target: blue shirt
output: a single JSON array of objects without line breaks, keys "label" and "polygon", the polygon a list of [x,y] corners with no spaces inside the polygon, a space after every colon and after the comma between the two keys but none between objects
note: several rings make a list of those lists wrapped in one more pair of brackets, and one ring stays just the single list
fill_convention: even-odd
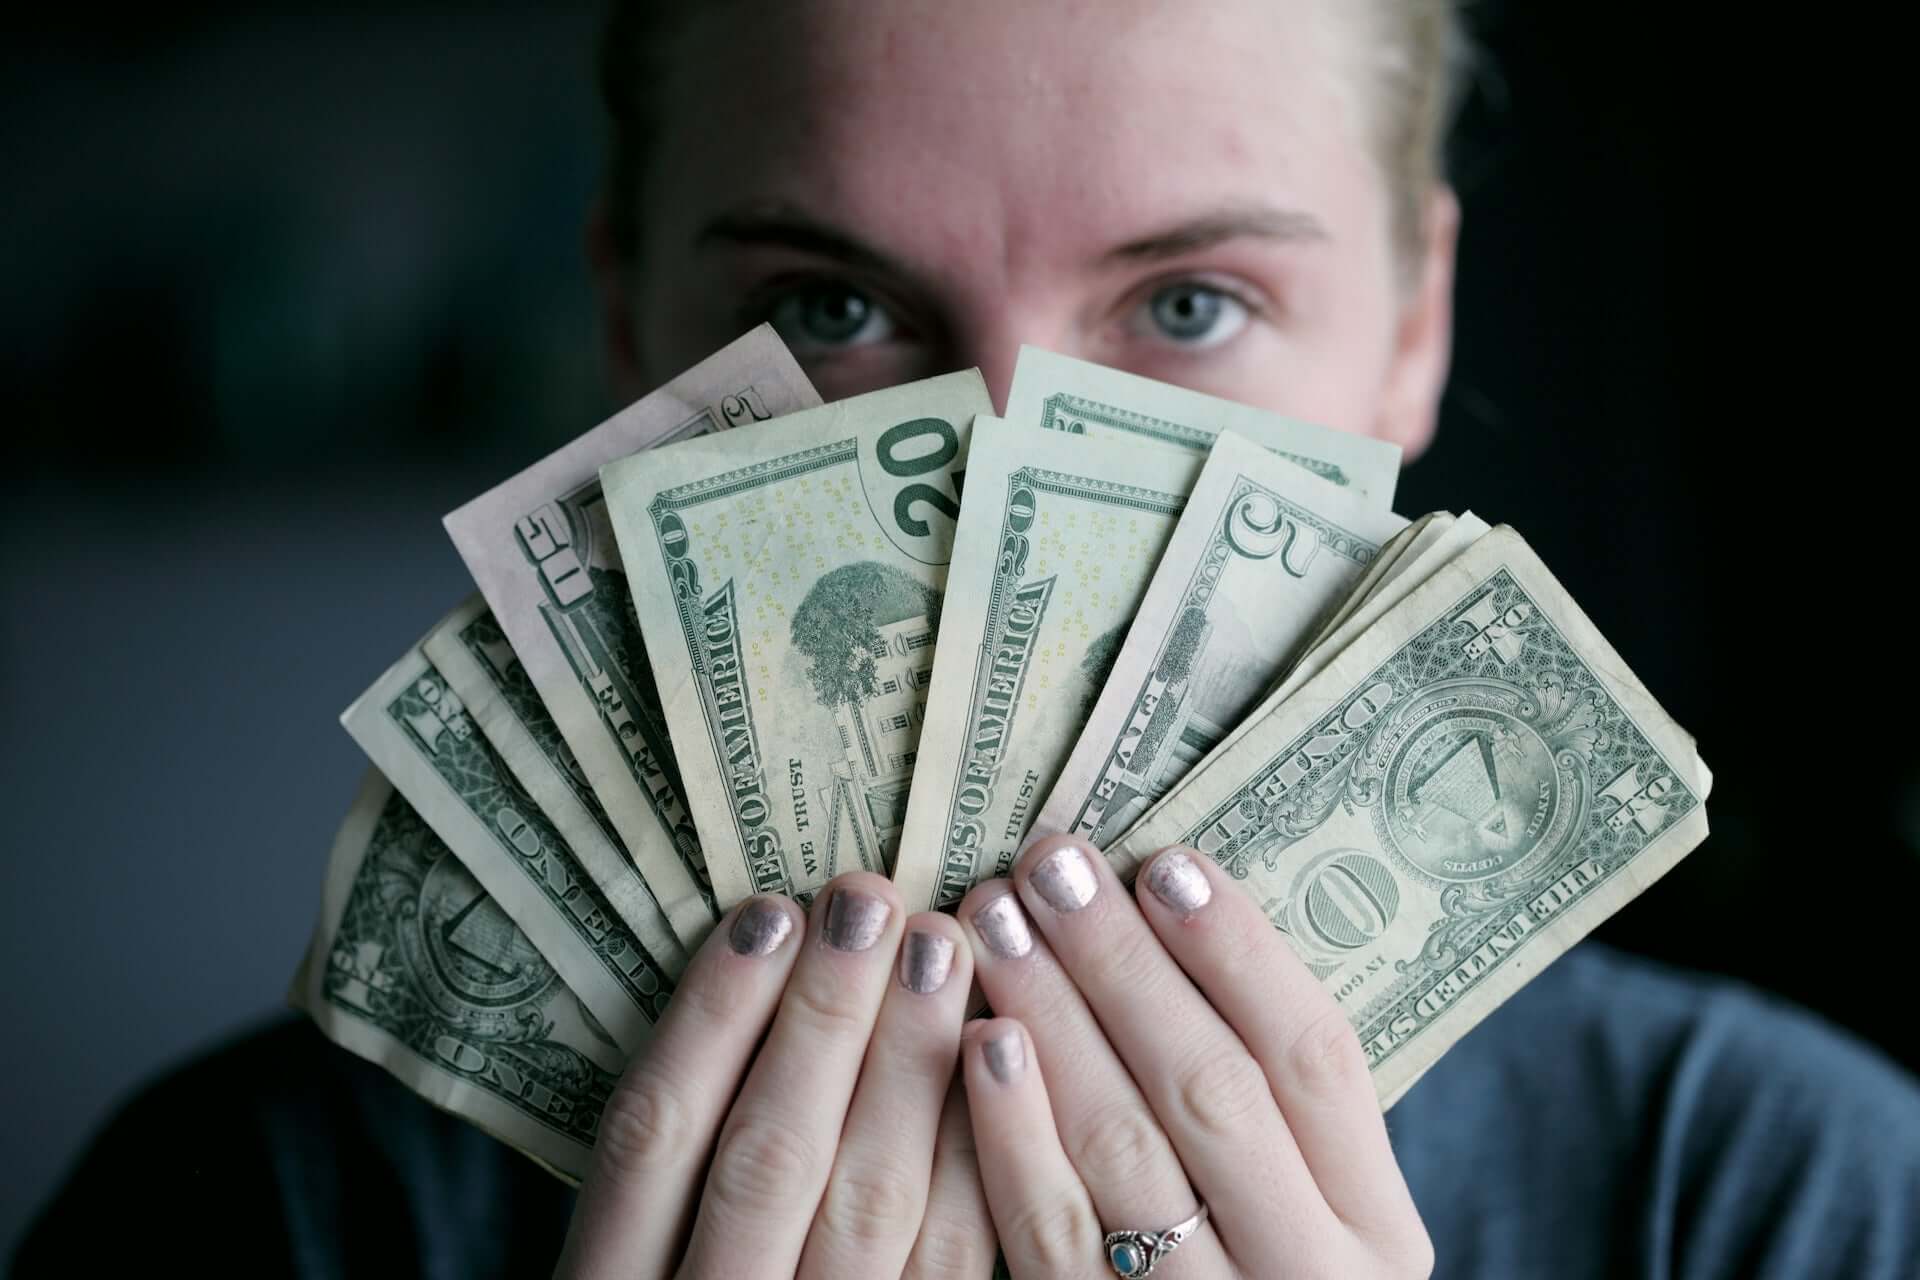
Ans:
[{"label": "blue shirt", "polygon": [[[1729,982],[1699,979],[1587,943],[1574,949],[1462,1040],[1388,1115],[1394,1146],[1437,1251],[1436,1276],[1595,1278],[1821,1277],[1914,1280],[1920,1276],[1920,1084],[1872,1051],[1802,1012]],[[522,1156],[419,1100],[378,1069],[332,1046],[305,1022],[283,1021],[146,1089],[110,1123],[15,1255],[15,1276],[64,1276],[121,1266],[154,1272],[182,1264],[312,1280],[391,1273],[462,1279],[550,1274],[571,1208],[573,1193]]]}]

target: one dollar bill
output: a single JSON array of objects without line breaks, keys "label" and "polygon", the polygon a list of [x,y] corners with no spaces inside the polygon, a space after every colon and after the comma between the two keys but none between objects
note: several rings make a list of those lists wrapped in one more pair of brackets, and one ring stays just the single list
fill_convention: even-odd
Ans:
[{"label": "one dollar bill", "polygon": [[488,894],[521,929],[622,1048],[630,1052],[643,1044],[672,992],[671,959],[653,955],[611,905],[541,809],[517,781],[444,678],[416,645],[343,713],[342,722],[378,768],[455,853]]},{"label": "one dollar bill", "polygon": [[1347,1013],[1363,1044],[1382,1103],[1390,1105],[1456,1040],[1563,951],[1658,878],[1705,837],[1705,775],[1689,737],[1669,718],[1518,535],[1502,526],[1454,557],[1199,766],[1108,853],[1127,872],[1164,845],[1196,847],[1237,878]]},{"label": "one dollar bill", "polygon": [[1253,709],[1278,680],[1286,663],[1355,585],[1385,543],[1407,523],[1354,492],[1336,487],[1232,432],[1222,432],[1212,449],[1092,712],[1035,824],[1040,829],[1072,832],[1101,848],[1114,841]]},{"label": "one dollar bill", "polygon": [[651,887],[681,943],[694,948],[715,919],[711,889],[660,703],[634,618],[626,575],[609,525],[598,472],[602,464],[663,444],[816,406],[820,399],[770,327],[761,326],[563,448],[445,517],[449,535],[608,814],[634,872]]},{"label": "one dollar bill", "polygon": [[878,392],[608,465],[602,473],[607,501],[717,898],[723,907],[759,891],[807,895],[841,870],[891,868],[913,772],[972,421],[992,407],[979,373],[966,371]]},{"label": "one dollar bill", "polygon": [[623,1054],[540,953],[405,799],[376,770],[370,771],[334,843],[326,875],[320,921],[289,996],[339,1045],[387,1069],[416,1093],[517,1148],[576,1183],[586,1172],[600,1116],[623,1067]]},{"label": "one dollar bill", "polygon": [[435,627],[422,646],[426,659],[448,684],[514,778],[550,822],[573,857],[644,946],[676,978],[687,956],[653,893],[624,854],[618,838],[583,772],[484,600],[475,595]]}]

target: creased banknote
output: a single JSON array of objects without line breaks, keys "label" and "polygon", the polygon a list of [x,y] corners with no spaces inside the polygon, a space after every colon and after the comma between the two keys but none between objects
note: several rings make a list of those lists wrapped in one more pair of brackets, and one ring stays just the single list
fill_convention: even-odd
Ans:
[{"label": "creased banknote", "polygon": [[1004,417],[1017,425],[1138,443],[1152,442],[1204,454],[1220,431],[1231,430],[1286,458],[1332,484],[1364,493],[1380,511],[1390,510],[1398,478],[1401,448],[1377,439],[1296,422],[1267,411],[1028,346],[1021,347]]},{"label": "creased banknote", "polygon": [[608,506],[717,898],[723,907],[759,891],[807,895],[839,871],[890,869],[913,774],[971,423],[991,406],[980,374],[970,370],[874,393],[609,465],[602,472]]},{"label": "creased banknote", "polygon": [[375,771],[370,770],[329,856],[318,926],[289,996],[330,1039],[388,1070],[416,1093],[519,1149],[571,1181],[584,1177],[602,1109],[623,1068],[624,1055],[528,939],[408,803]]},{"label": "creased banknote", "polygon": [[476,595],[442,621],[422,645],[426,660],[440,673],[515,779],[557,831],[566,848],[651,955],[676,978],[684,966],[686,951],[672,930],[659,903],[622,850],[618,837],[579,765],[483,599]]},{"label": "creased banknote", "polygon": [[1006,872],[1097,699],[1204,460],[1202,454],[1121,443],[1102,444],[984,417],[976,422],[960,524],[939,631],[939,652],[895,879],[910,911],[952,905],[980,880]]},{"label": "creased banknote", "polygon": [[692,948],[711,927],[715,911],[695,830],[634,616],[628,588],[602,497],[598,470],[605,463],[662,444],[819,405],[819,398],[769,326],[761,326],[563,448],[445,517],[446,529],[599,798],[634,869],[652,888],[680,941]]},{"label": "creased banknote", "polygon": [[1341,1005],[1361,1038],[1383,1104],[1391,1104],[1455,1041],[1550,961],[1655,880],[1705,837],[1704,774],[1689,736],[1672,722],[1518,535],[1503,527],[1481,537],[1446,563],[1191,772],[1108,855],[1126,873],[1166,844],[1196,847],[1236,877]]},{"label": "creased banknote", "polygon": [[1279,679],[1284,667],[1355,585],[1386,541],[1407,523],[1352,490],[1338,488],[1232,432],[1222,432],[1213,446],[1089,718],[1035,823],[1038,829],[1073,832],[1101,848],[1115,840],[1254,708]]},{"label": "creased banknote", "polygon": [[342,715],[342,722],[377,767],[450,848],[498,906],[513,920],[621,1047],[630,1052],[643,1043],[673,990],[668,962],[650,953],[591,879],[553,825],[511,773],[444,678],[416,645]]}]

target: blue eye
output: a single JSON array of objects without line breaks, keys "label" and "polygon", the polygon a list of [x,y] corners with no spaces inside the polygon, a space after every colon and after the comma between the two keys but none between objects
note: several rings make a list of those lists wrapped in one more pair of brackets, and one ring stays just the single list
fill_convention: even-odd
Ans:
[{"label": "blue eye", "polygon": [[895,324],[883,309],[867,295],[844,284],[822,283],[801,286],[775,300],[766,317],[789,347],[795,350],[860,346],[884,341],[894,336]]},{"label": "blue eye", "polygon": [[1145,303],[1146,321],[1154,335],[1191,347],[1207,347],[1224,342],[1239,333],[1250,317],[1247,306],[1227,291],[1194,281],[1185,281],[1166,286],[1156,291]]}]

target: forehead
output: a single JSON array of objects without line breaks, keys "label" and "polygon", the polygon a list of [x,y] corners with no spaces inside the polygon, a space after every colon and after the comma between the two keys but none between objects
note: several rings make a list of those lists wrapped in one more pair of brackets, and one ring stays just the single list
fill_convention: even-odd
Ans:
[{"label": "forehead", "polygon": [[1349,37],[1325,0],[1101,0],[1091,3],[984,0],[939,4],[908,0],[740,0],[699,9],[674,44],[666,82],[654,86],[661,128],[648,183],[649,218],[684,223],[702,211],[755,202],[787,202],[823,217],[858,220],[869,234],[912,241],[995,236],[1003,248],[1084,243],[1090,251],[1223,203],[1271,202],[1304,209],[1337,227],[1372,185],[1354,98]]}]

